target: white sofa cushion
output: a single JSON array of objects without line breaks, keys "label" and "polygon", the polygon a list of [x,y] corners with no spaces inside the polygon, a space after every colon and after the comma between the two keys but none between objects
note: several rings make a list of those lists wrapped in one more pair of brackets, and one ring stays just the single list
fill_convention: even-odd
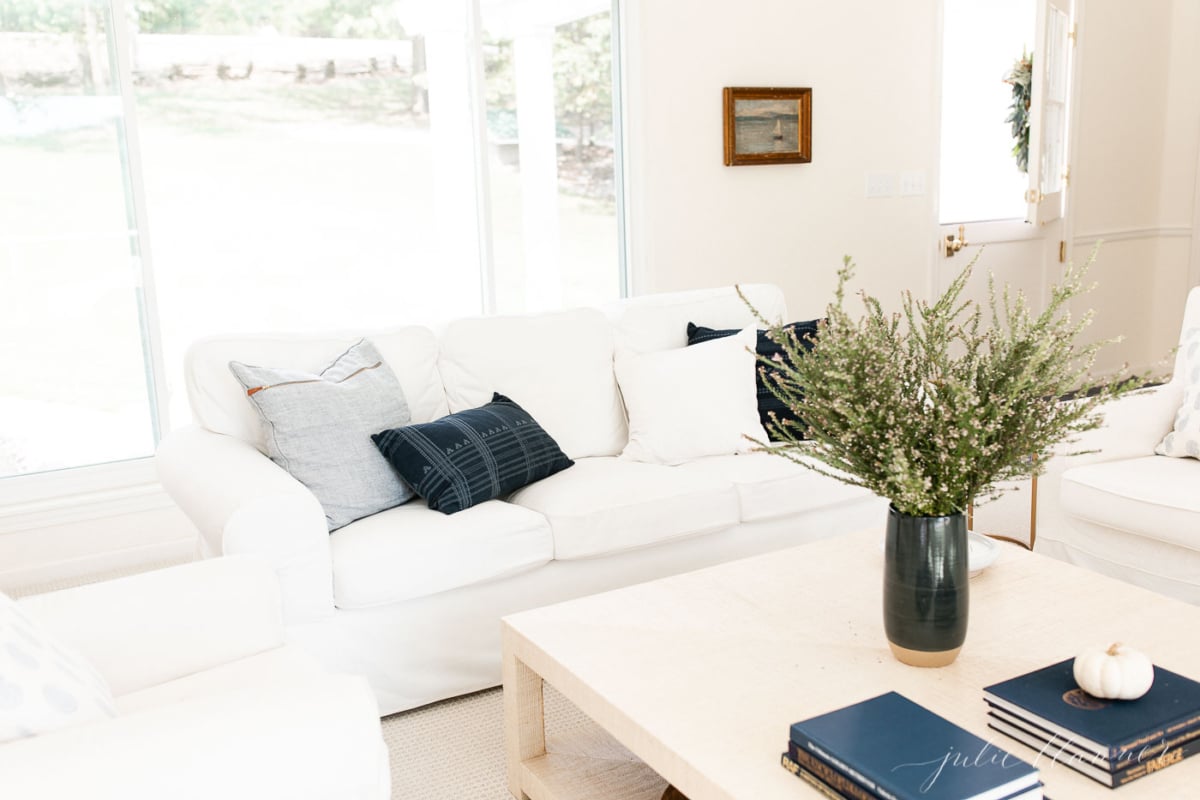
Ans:
[{"label": "white sofa cushion", "polygon": [[676,538],[724,529],[738,523],[738,499],[732,483],[725,479],[683,469],[608,457],[578,459],[574,467],[512,493],[509,502],[539,512],[549,520],[553,533],[555,559],[562,560],[592,557],[649,545]]},{"label": "white sofa cushion", "polygon": [[746,437],[765,443],[768,437],[760,422],[755,381],[757,331],[747,327],[735,335],[683,348],[619,357],[614,366],[628,415],[629,441],[621,453],[623,458],[658,464],[675,465],[698,457],[746,452],[756,445]]},{"label": "white sofa cushion", "polygon": [[1200,549],[1200,461],[1153,456],[1093,464],[1067,470],[1062,476],[1060,501],[1063,513],[1114,529],[1194,550]]},{"label": "white sofa cushion", "polygon": [[815,509],[845,503],[872,496],[868,490],[845,484],[812,471],[783,457],[761,452],[701,458],[683,465],[679,469],[731,481],[736,489],[740,506],[740,519],[744,522],[767,520],[802,514]]},{"label": "white sofa cushion", "polygon": [[208,430],[232,436],[254,444],[265,454],[265,442],[258,414],[247,399],[243,388],[227,367],[231,361],[308,371],[319,370],[365,335],[372,341],[399,381],[414,422],[426,422],[449,413],[440,375],[437,371],[438,342],[432,331],[419,325],[384,331],[313,336],[276,334],[213,337],[199,340],[190,347],[185,356],[184,371],[189,401],[195,420]]},{"label": "white sofa cushion", "polygon": [[543,515],[494,499],[450,515],[429,509],[423,500],[415,500],[407,504],[355,522],[330,534],[335,606],[344,609],[364,608],[399,602],[518,573],[551,561],[554,547],[549,524]]},{"label": "white sofa cushion", "polygon": [[[607,308],[615,333],[615,347],[618,356],[687,347],[687,323],[692,322],[700,326],[715,328],[763,327],[738,295],[734,287],[718,288],[642,296],[621,301]],[[778,287],[766,284],[746,284],[741,286],[743,294],[766,319],[774,323],[786,321],[787,311],[783,293]]]},{"label": "white sofa cushion", "polygon": [[452,413],[478,407],[492,400],[494,391],[507,396],[526,409],[572,459],[598,455],[616,455],[627,439],[623,408],[613,372],[613,331],[605,316],[595,309],[578,309],[537,315],[469,318],[450,323],[441,335],[439,367]]},{"label": "white sofa cushion", "polygon": [[66,727],[109,718],[115,715],[111,690],[95,668],[79,654],[61,642],[43,626],[38,624],[8,596],[0,593],[0,744]]}]

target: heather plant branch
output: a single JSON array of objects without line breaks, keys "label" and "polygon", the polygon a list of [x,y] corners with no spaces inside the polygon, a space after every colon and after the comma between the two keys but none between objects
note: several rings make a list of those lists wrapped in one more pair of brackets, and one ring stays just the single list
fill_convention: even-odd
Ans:
[{"label": "heather plant branch", "polygon": [[[989,277],[987,307],[962,297],[978,257],[972,260],[933,304],[903,293],[899,311],[887,313],[878,299],[860,291],[865,313],[856,320],[845,309],[846,291],[855,269],[848,256],[839,270],[836,292],[810,350],[797,339],[795,332],[763,320],[785,355],[759,359],[768,389],[801,419],[800,423],[770,420],[778,443],[755,442],[762,448],[849,484],[864,487],[892,501],[900,512],[931,517],[963,511],[968,504],[998,495],[998,483],[1042,472],[1048,449],[1100,424],[1099,405],[1145,383],[1145,375],[1099,385],[1091,373],[1097,354],[1115,339],[1077,345],[1093,315],[1072,319],[1069,302],[1091,290],[1083,282],[1096,252],[1081,266],[1069,266],[1060,285],[1052,287],[1045,310],[1034,315],[1022,293],[999,292]],[[1083,395],[1070,403],[1059,399],[1073,392]]]}]

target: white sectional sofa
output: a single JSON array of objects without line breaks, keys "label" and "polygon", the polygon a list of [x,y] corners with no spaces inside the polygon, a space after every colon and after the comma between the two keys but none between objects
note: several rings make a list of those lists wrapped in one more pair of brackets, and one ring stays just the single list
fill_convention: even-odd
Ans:
[{"label": "white sectional sofa", "polygon": [[[461,319],[439,329],[409,327],[321,336],[230,336],[204,340],[191,347],[186,364],[187,387],[196,423],[167,437],[157,454],[162,483],[199,529],[203,555],[255,553],[274,565],[283,588],[288,640],[309,649],[330,669],[368,677],[385,714],[499,684],[499,618],[505,614],[884,523],[885,501],[765,453],[707,457],[674,467],[619,458],[628,436],[624,407],[614,372],[614,358],[685,346],[687,322],[718,328],[753,326],[755,321],[732,287],[634,298],[606,309],[582,309],[526,316]],[[507,496],[448,516],[430,509],[419,500],[364,518],[329,533],[321,507],[308,490],[264,455],[259,419],[227,366],[229,360],[310,370],[318,368],[365,334],[398,377],[416,424],[487,403],[495,390],[521,403],[575,462],[574,466]],[[743,287],[766,317],[789,322],[781,292],[771,285]]]}]

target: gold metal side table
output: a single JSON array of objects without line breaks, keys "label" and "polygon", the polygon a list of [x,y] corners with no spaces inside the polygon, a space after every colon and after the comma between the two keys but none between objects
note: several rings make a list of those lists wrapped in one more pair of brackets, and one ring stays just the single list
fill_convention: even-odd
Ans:
[{"label": "gold metal side table", "polygon": [[[1031,551],[1034,549],[1037,527],[1037,497],[1038,479],[1035,471],[1031,474],[1030,507],[1030,530],[1028,542],[1002,535],[988,533],[980,531],[981,535],[1000,541],[1010,543]],[[967,506],[967,530],[974,530],[973,520],[974,512],[974,507],[973,503]],[[1036,461],[1036,455],[1032,455],[1030,459],[1031,465]]]}]

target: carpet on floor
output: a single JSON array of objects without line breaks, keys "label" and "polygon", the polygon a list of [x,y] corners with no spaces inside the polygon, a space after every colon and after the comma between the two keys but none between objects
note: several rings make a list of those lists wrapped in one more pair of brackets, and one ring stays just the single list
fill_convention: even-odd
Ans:
[{"label": "carpet on floor", "polygon": [[[383,731],[390,755],[393,800],[513,800],[507,789],[503,732],[503,702],[501,689],[495,688],[389,716],[383,720]],[[632,755],[547,684],[544,691],[547,750],[554,752],[584,752],[617,760],[637,760]]]}]

